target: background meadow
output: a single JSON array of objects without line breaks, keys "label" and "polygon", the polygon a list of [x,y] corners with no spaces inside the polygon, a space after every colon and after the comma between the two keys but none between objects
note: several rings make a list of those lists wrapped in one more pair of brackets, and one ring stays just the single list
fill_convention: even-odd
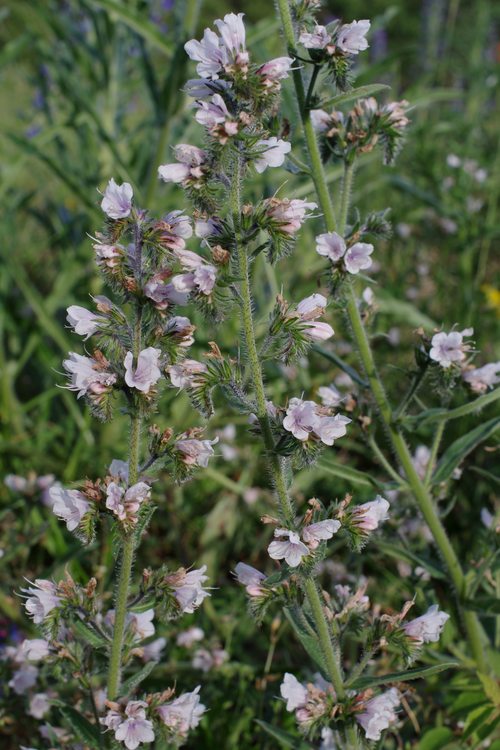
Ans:
[{"label": "background meadow", "polygon": [[[265,60],[284,53],[273,3],[207,1],[18,0],[2,4],[0,35],[0,207],[0,476],[21,476],[27,483],[0,483],[0,626],[2,639],[10,643],[33,631],[16,594],[22,579],[61,577],[66,569],[82,581],[99,569],[99,587],[109,590],[114,561],[112,544],[103,534],[92,547],[82,548],[43,502],[43,476],[50,475],[65,484],[101,475],[112,459],[126,457],[127,418],[101,425],[62,385],[61,362],[69,350],[83,351],[81,342],[64,327],[67,305],[84,304],[103,289],[94,268],[91,237],[101,223],[100,194],[110,177],[132,183],[138,203],[160,212],[184,207],[183,191],[157,181],[157,165],[170,160],[170,145],[181,142],[199,143],[200,134],[181,88],[194,71],[182,44],[227,11],[245,11],[254,58]],[[412,106],[406,144],[394,167],[384,167],[369,153],[358,167],[354,204],[367,211],[391,208],[394,236],[378,244],[374,291],[378,308],[372,332],[375,355],[395,403],[407,390],[417,330],[472,326],[481,364],[500,359],[500,149],[500,8],[485,0],[325,1],[324,17],[371,18],[370,50],[357,63],[357,85],[387,83],[394,99],[406,98]],[[175,678],[180,686],[201,683],[210,715],[186,746],[194,748],[275,748],[281,745],[255,719],[295,730],[293,720],[276,697],[283,671],[299,670],[305,659],[288,622],[274,614],[259,629],[246,612],[246,596],[229,574],[240,558],[259,568],[269,566],[266,550],[271,533],[259,520],[274,507],[262,458],[246,431],[246,419],[227,412],[222,401],[206,428],[208,437],[220,436],[216,459],[190,482],[177,488],[164,477],[154,487],[160,504],[139,554],[138,569],[174,559],[179,564],[207,564],[213,591],[200,610],[181,625],[202,627],[206,649],[225,649],[228,659],[204,672],[192,663],[193,651],[176,645],[176,628],[165,629],[168,657],[150,681]],[[428,591],[436,590],[446,611],[454,611],[447,574],[406,496],[398,494],[398,521],[386,524],[383,540],[357,555],[332,556],[324,568],[324,586],[367,576],[369,597],[396,611],[416,593],[420,608],[429,601]],[[470,676],[443,673],[413,686],[406,722],[389,748],[457,748],[500,747],[496,725],[481,735],[485,710],[490,723],[500,716],[500,692]],[[468,452],[440,508],[459,558],[480,565],[479,546],[486,532],[479,516],[483,507],[494,513],[499,494],[499,430]],[[374,452],[371,435],[385,448],[385,435],[357,422],[335,450],[326,452],[314,469],[298,473],[292,490],[299,504],[314,496],[336,499],[351,491],[359,502],[371,499],[380,482],[391,481]],[[333,381],[348,390],[347,374],[356,375],[360,365],[346,338],[345,321],[332,309],[328,318],[337,336],[312,352],[309,365],[269,369],[267,386],[275,401],[283,402],[288,391],[312,393]],[[306,224],[292,259],[279,263],[275,273],[257,260],[256,309],[265,321],[282,286],[299,299],[315,291],[324,264],[314,251],[315,220]],[[0,737],[8,750],[29,744],[39,722],[25,714],[17,696],[0,696]],[[289,196],[311,198],[313,185],[291,167],[259,175],[245,199],[269,196],[284,182]],[[216,331],[218,345],[232,348],[240,333],[236,314],[216,329],[193,308],[187,313],[198,328],[191,356],[206,350]],[[199,421],[186,395],[168,389],[160,404],[158,423],[186,427]],[[442,453],[461,436],[499,414],[498,401],[483,412],[447,422]],[[488,655],[500,676],[500,613],[490,609],[484,621],[498,650]],[[449,622],[438,650],[459,658],[463,642],[455,624]],[[432,440],[433,423],[408,422],[412,451]],[[291,84],[285,83],[283,114],[293,130],[298,126]],[[331,191],[338,190],[342,170],[332,165],[326,170]],[[419,395],[422,410],[438,405],[430,387]],[[458,388],[450,405],[458,407],[470,398]]]}]

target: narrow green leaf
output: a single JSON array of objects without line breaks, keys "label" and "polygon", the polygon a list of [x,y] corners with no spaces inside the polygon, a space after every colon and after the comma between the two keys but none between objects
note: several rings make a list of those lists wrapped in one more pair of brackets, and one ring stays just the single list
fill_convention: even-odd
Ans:
[{"label": "narrow green leaf", "polygon": [[392,316],[410,326],[417,328],[421,326],[427,329],[432,329],[436,327],[436,322],[416,308],[412,303],[391,297],[380,292],[377,295],[377,305],[381,313]]},{"label": "narrow green leaf", "polygon": [[324,658],[319,645],[319,639],[312,629],[309,629],[307,621],[303,621],[305,617],[298,607],[286,607],[284,610],[285,615],[292,627],[297,637],[310,657],[323,673],[325,669]]},{"label": "narrow green leaf", "polygon": [[132,8],[115,0],[90,0],[93,4],[108,12],[110,16],[118,19],[128,27],[140,35],[148,42],[169,58],[172,56],[172,49],[166,40],[164,34],[151,22],[144,19],[143,15],[137,12]]},{"label": "narrow green leaf", "polygon": [[439,483],[444,481],[449,478],[454,470],[464,459],[471,452],[481,443],[493,435],[500,428],[500,417],[496,417],[480,425],[451,444],[446,450],[438,463],[432,479],[433,483]]},{"label": "narrow green leaf", "polygon": [[489,719],[494,709],[493,705],[490,705],[485,708],[479,708],[472,711],[467,720],[461,739],[465,740],[474,735],[479,728]]},{"label": "narrow green leaf", "polygon": [[87,643],[95,648],[106,648],[109,644],[109,642],[92,628],[84,622],[80,620],[76,620],[73,624],[74,630],[79,637]]},{"label": "narrow green leaf", "polygon": [[71,706],[65,704],[57,703],[60,711],[72,730],[82,742],[94,749],[98,750],[102,745],[100,728],[90,722],[76,710]]},{"label": "narrow green leaf", "polygon": [[500,598],[491,596],[493,597],[477,597],[474,599],[467,599],[464,603],[464,605],[467,609],[480,612],[484,614],[492,616],[496,615],[500,615]]},{"label": "narrow green leaf", "polygon": [[443,727],[438,727],[430,730],[422,737],[417,747],[417,750],[441,750],[447,747],[453,739],[453,732],[449,728]]},{"label": "narrow green leaf", "polygon": [[335,107],[341,104],[343,104],[365,97],[369,97],[382,91],[390,89],[390,86],[386,84],[371,84],[369,85],[361,86],[323,101],[319,106],[322,108],[327,107]]},{"label": "narrow green leaf", "polygon": [[293,750],[312,750],[312,746],[307,743],[302,739],[297,739],[292,735],[267,723],[268,722],[256,719],[256,723],[273,738],[279,741],[281,747],[290,748]]},{"label": "narrow green leaf", "polygon": [[142,681],[148,677],[157,664],[155,661],[149,661],[138,672],[132,675],[126,680],[123,683],[120,692],[121,696],[126,696],[130,694],[139,686]]},{"label": "narrow green leaf", "polygon": [[406,418],[404,421],[408,423],[417,423],[421,426],[445,420],[451,420],[471,414],[479,414],[482,409],[500,399],[500,387],[490,392],[479,397],[468,403],[454,409],[448,410],[439,408],[435,408],[424,411],[413,417]]},{"label": "narrow green leaf", "polygon": [[447,662],[426,667],[421,667],[374,677],[362,677],[358,679],[352,684],[348,684],[348,688],[356,690],[363,690],[370,688],[395,682],[405,682],[417,679],[426,678],[445,670],[455,668],[459,666],[458,662]]},{"label": "narrow green leaf", "polygon": [[328,473],[332,475],[343,479],[354,484],[371,487],[379,487],[380,483],[372,477],[364,472],[352,468],[332,461],[322,457],[318,463],[319,467]]},{"label": "narrow green leaf", "polygon": [[415,554],[410,549],[383,541],[378,541],[377,543],[381,551],[385,554],[389,555],[394,558],[399,560],[403,559],[412,564],[423,568],[435,578],[447,580],[448,576],[443,570],[432,562],[421,556]]},{"label": "narrow green leaf", "polygon": [[313,345],[311,349],[336,365],[350,376],[352,380],[362,387],[367,389],[368,384],[355,369],[346,363],[337,355],[334,352],[330,351],[319,345]]}]

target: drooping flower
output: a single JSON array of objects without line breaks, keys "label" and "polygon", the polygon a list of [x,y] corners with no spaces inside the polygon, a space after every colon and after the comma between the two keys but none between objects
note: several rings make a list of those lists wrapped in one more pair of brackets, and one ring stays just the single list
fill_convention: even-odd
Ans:
[{"label": "drooping flower", "polygon": [[369,268],[372,264],[372,258],[370,257],[373,252],[374,248],[372,244],[361,242],[357,242],[348,248],[344,256],[344,262],[346,270],[350,273],[355,275],[361,270]]},{"label": "drooping flower", "polygon": [[429,355],[431,359],[439,363],[445,370],[454,364],[464,360],[467,352],[471,346],[463,340],[465,336],[469,336],[473,334],[473,328],[467,328],[460,332],[454,331],[447,333],[443,331],[436,334],[432,337]]},{"label": "drooping flower", "polygon": [[280,199],[273,197],[265,201],[265,210],[272,227],[290,236],[294,235],[300,228],[306,219],[312,215],[307,211],[313,211],[317,208],[317,204],[300,199]]},{"label": "drooping flower", "polygon": [[128,386],[145,393],[149,392],[151,388],[161,378],[161,371],[158,366],[161,350],[152,347],[148,347],[140,352],[135,367],[133,363],[134,359],[132,352],[127,352],[124,360],[125,372],[125,381]]},{"label": "drooping flower", "polygon": [[36,638],[34,639],[25,639],[21,645],[21,651],[26,660],[31,661],[38,661],[45,658],[49,655],[49,643],[44,639]]},{"label": "drooping flower", "polygon": [[57,485],[53,485],[49,490],[49,497],[52,504],[52,510],[57,517],[66,522],[67,529],[72,532],[77,528],[91,506],[88,501],[82,493],[76,490],[69,490]]},{"label": "drooping flower", "polygon": [[262,77],[264,87],[268,89],[279,90],[279,81],[288,77],[291,67],[293,63],[293,59],[289,57],[280,57],[271,60],[259,67],[256,73]]},{"label": "drooping flower", "polygon": [[150,637],[155,634],[154,617],[155,614],[154,609],[149,609],[143,612],[133,612],[129,614],[129,620],[131,629],[134,633],[134,641],[140,641]]},{"label": "drooping flower", "polygon": [[335,414],[337,415],[321,417],[320,420],[319,425],[314,431],[323,444],[330,446],[334,446],[334,441],[346,435],[347,426],[352,420],[341,414]]},{"label": "drooping flower", "polygon": [[280,694],[286,701],[286,710],[290,712],[294,711],[299,708],[306,705],[308,700],[308,692],[304,685],[302,685],[292,673],[285,673],[283,680],[280,687]]},{"label": "drooping flower", "polygon": [[329,408],[339,406],[343,399],[341,392],[332,384],[330,386],[322,386],[318,388],[318,395],[320,396],[323,405]]},{"label": "drooping flower", "polygon": [[83,395],[90,394],[99,395],[110,389],[117,379],[115,374],[108,371],[106,368],[109,363],[103,358],[99,360],[80,355],[74,352],[69,352],[69,358],[63,361],[63,367],[71,375],[71,379],[70,383],[67,387],[71,390],[78,392],[78,399]]},{"label": "drooping flower", "polygon": [[92,245],[95,252],[96,261],[98,266],[107,268],[112,271],[120,262],[124,254],[123,248],[119,246],[99,243]]},{"label": "drooping flower", "polygon": [[284,162],[286,154],[291,151],[291,144],[281,139],[277,139],[274,135],[268,139],[264,139],[257,141],[256,148],[257,155],[254,162],[254,167],[258,173],[262,173],[269,167],[280,167]]},{"label": "drooping flower", "polygon": [[406,633],[419,645],[431,642],[437,642],[449,617],[447,613],[440,611],[438,605],[432,605],[425,614],[408,622],[402,626]]},{"label": "drooping flower", "polygon": [[376,741],[380,739],[382,731],[397,721],[397,716],[395,709],[399,706],[401,697],[399,692],[395,687],[368,701],[364,706],[364,711],[356,716],[356,719],[365,731],[365,735],[367,739]]},{"label": "drooping flower", "polygon": [[186,737],[190,729],[194,729],[199,725],[202,715],[206,711],[206,707],[200,702],[199,692],[202,686],[197,686],[194,691],[180,695],[179,697],[170,702],[158,707],[157,711],[163,723],[180,737]]},{"label": "drooping flower", "polygon": [[67,308],[67,321],[77,334],[84,336],[86,340],[98,330],[100,325],[104,320],[102,317],[95,314],[83,307],[75,305],[72,305]]},{"label": "drooping flower", "polygon": [[326,232],[316,237],[316,252],[320,255],[329,258],[332,262],[336,263],[345,255],[346,249],[346,244],[343,238],[336,232]]},{"label": "drooping flower", "polygon": [[175,599],[176,598],[183,613],[193,613],[206,597],[210,595],[208,591],[203,588],[203,584],[208,580],[208,576],[204,575],[208,566],[204,565],[199,569],[195,569],[188,571],[181,569],[176,573],[169,577],[169,582],[174,592]]},{"label": "drooping flower", "polygon": [[24,605],[27,613],[31,616],[35,624],[41,624],[50,612],[60,606],[61,600],[57,593],[57,586],[51,581],[43,579],[36,579],[34,583],[30,587],[21,589],[22,592],[27,595]]},{"label": "drooping flower", "polygon": [[242,562],[239,562],[236,566],[234,571],[237,581],[241,584],[245,586],[247,593],[251,596],[260,596],[262,592],[261,583],[267,578],[263,573],[249,565]]},{"label": "drooping flower", "polygon": [[190,359],[185,359],[176,365],[172,365],[167,368],[167,371],[173,386],[180,388],[188,388],[196,384],[196,376],[207,372],[207,366],[203,363]]},{"label": "drooping flower", "polygon": [[473,392],[478,393],[483,393],[497,384],[500,383],[500,362],[490,363],[478,368],[463,371],[463,379],[470,387]]},{"label": "drooping flower", "polygon": [[186,186],[200,187],[204,173],[203,169],[207,156],[205,151],[197,147],[187,144],[180,144],[174,147],[174,155],[177,163],[166,164],[162,165],[158,168],[158,176],[165,182],[177,183]]},{"label": "drooping flower", "polygon": [[302,531],[302,538],[311,550],[315,549],[319,546],[320,542],[332,538],[334,534],[338,531],[342,524],[338,520],[328,519],[323,521],[318,522],[305,526]]},{"label": "drooping flower", "polygon": [[331,43],[331,36],[325,26],[320,25],[316,25],[312,32],[302,32],[299,37],[299,41],[306,49],[324,49]]},{"label": "drooping flower", "polygon": [[141,657],[144,662],[149,662],[153,661],[156,662],[160,661],[162,653],[167,641],[165,637],[160,637],[149,643],[142,646],[141,649],[142,653],[142,657]]},{"label": "drooping flower", "polygon": [[154,741],[155,737],[152,722],[146,718],[146,714],[145,710],[149,705],[144,701],[130,701],[125,708],[126,719],[121,721],[119,725],[115,728],[115,739],[123,743],[128,750],[135,750],[142,743],[150,743]]},{"label": "drooping flower", "polygon": [[358,528],[364,532],[368,533],[373,531],[378,528],[379,524],[389,518],[388,513],[390,505],[386,499],[377,494],[375,500],[362,504],[356,507],[353,512],[355,522]]},{"label": "drooping flower", "polygon": [[327,301],[323,295],[319,294],[314,294],[300,301],[297,306],[297,312],[302,322],[309,324],[303,328],[302,333],[313,341],[324,341],[334,335],[333,328],[328,324],[324,322],[317,322],[315,319],[323,314],[326,307]]},{"label": "drooping flower", "polygon": [[368,43],[366,39],[366,35],[370,28],[370,20],[364,20],[356,21],[343,25],[339,30],[336,40],[336,44],[343,52],[354,55],[368,48]]},{"label": "drooping flower", "polygon": [[235,135],[238,131],[238,123],[232,117],[223,98],[218,94],[214,94],[210,99],[197,101],[195,105],[197,109],[195,116],[196,121],[208,129],[215,138],[216,136],[223,145],[228,138]]},{"label": "drooping flower", "polygon": [[177,441],[175,445],[177,450],[182,454],[182,461],[189,466],[196,466],[206,468],[210,457],[214,455],[214,451],[212,445],[218,443],[218,437],[213,440],[183,439]]},{"label": "drooping flower", "polygon": [[126,182],[119,186],[112,177],[105,190],[101,206],[102,210],[111,218],[115,220],[128,217],[130,215],[132,207],[133,190],[130,184]]},{"label": "drooping flower", "polygon": [[185,249],[185,239],[192,237],[193,231],[190,218],[183,214],[182,210],[175,210],[166,214],[157,224],[158,236],[158,242],[164,247],[173,251]]},{"label": "drooping flower", "polygon": [[274,535],[279,541],[272,541],[268,547],[268,552],[271,558],[276,560],[285,559],[285,562],[291,567],[296,567],[301,563],[302,557],[307,556],[310,550],[300,539],[299,534],[293,531],[286,529],[276,529]]}]

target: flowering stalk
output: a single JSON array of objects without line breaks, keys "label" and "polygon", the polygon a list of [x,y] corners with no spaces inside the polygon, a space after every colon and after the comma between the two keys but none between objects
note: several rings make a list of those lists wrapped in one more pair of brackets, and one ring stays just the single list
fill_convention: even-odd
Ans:
[{"label": "flowering stalk", "polygon": [[[397,456],[409,485],[452,577],[460,605],[466,593],[466,582],[462,568],[434,505],[432,498],[416,471],[404,436],[394,421],[392,410],[382,383],[378,375],[370,344],[360,314],[352,284],[346,285],[346,311],[365,372],[382,420],[389,434],[394,451]],[[354,172],[354,160],[345,166],[341,208],[337,222],[326,179],[317,138],[305,100],[302,70],[296,69],[292,73],[310,161],[310,168],[327,232],[337,232],[342,237],[345,229]],[[476,613],[460,607],[472,654],[480,671],[487,671],[480,623]],[[290,55],[296,55],[296,40],[289,0],[277,0],[286,44]]]}]

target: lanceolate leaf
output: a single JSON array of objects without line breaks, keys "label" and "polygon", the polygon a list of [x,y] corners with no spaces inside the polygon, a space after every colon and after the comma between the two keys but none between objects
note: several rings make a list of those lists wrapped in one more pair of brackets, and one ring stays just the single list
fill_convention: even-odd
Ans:
[{"label": "lanceolate leaf", "polygon": [[90,722],[76,710],[71,706],[59,703],[58,706],[66,721],[78,738],[86,745],[97,750],[102,747],[101,733],[100,728]]},{"label": "lanceolate leaf", "polygon": [[281,747],[290,748],[293,750],[312,750],[312,746],[307,743],[302,739],[295,738],[294,736],[261,720],[256,720],[256,723],[270,735],[270,736],[279,741]]},{"label": "lanceolate leaf", "polygon": [[123,23],[138,34],[168,57],[172,57],[172,51],[171,47],[166,40],[164,34],[152,23],[147,20],[139,13],[125,3],[117,2],[117,0],[91,0],[95,5],[109,12],[110,16],[118,18]]},{"label": "lanceolate leaf", "polygon": [[131,694],[141,683],[145,679],[146,679],[155,667],[157,663],[154,661],[150,661],[143,666],[139,671],[128,678],[122,685],[119,693],[124,696]]},{"label": "lanceolate leaf", "polygon": [[433,477],[433,482],[438,483],[444,481],[450,477],[453,471],[469,453],[473,451],[479,444],[493,435],[500,427],[500,416],[488,421],[474,429],[451,444],[444,453],[439,462]]},{"label": "lanceolate leaf", "polygon": [[417,750],[443,750],[448,747],[450,742],[453,738],[453,734],[452,730],[446,727],[437,727],[427,731],[420,741],[417,747]]},{"label": "lanceolate leaf", "polygon": [[318,643],[318,636],[312,631],[312,627],[307,622],[303,613],[296,607],[284,608],[284,613],[291,625],[297,637],[310,657],[320,669],[323,674],[324,671],[324,658]]},{"label": "lanceolate leaf", "polygon": [[358,679],[352,684],[348,685],[350,689],[361,690],[391,683],[398,682],[405,682],[417,679],[426,678],[432,675],[448,669],[456,668],[459,666],[458,662],[446,662],[426,667],[415,668],[405,671],[396,672],[374,677],[362,677]]},{"label": "lanceolate leaf", "polygon": [[323,101],[320,106],[321,108],[328,107],[334,108],[342,104],[354,101],[360,98],[369,97],[382,91],[390,89],[390,86],[383,84],[373,84],[359,87],[352,89],[349,91],[338,95]]}]

